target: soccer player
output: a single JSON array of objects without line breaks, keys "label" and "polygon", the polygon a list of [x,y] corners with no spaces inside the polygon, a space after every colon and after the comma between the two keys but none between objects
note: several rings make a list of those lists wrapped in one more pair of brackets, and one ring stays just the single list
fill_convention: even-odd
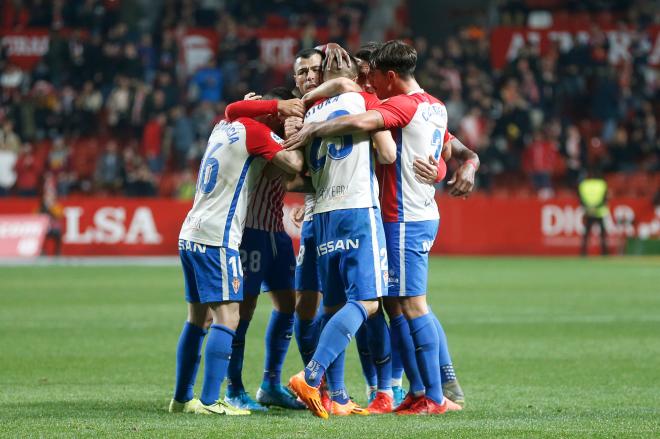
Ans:
[{"label": "soccer player", "polygon": [[[314,137],[346,135],[353,132],[386,128],[394,130],[397,147],[397,159],[395,165],[386,168],[383,175],[382,205],[388,248],[390,278],[389,283],[390,296],[397,297],[412,337],[415,355],[425,394],[410,393],[397,409],[399,414],[440,414],[450,410],[459,410],[460,406],[443,397],[440,364],[440,341],[445,332],[426,304],[428,252],[435,238],[439,219],[433,188],[415,178],[413,163],[416,157],[440,156],[446,131],[447,116],[444,105],[421,89],[415,80],[416,53],[412,47],[399,41],[390,41],[377,50],[373,55],[370,81],[379,98],[388,99],[383,105],[359,115],[341,117],[322,123],[305,125],[301,131],[284,143],[287,148],[301,147]],[[473,159],[463,163],[456,176],[449,184],[464,186],[464,180],[474,177],[478,162],[475,154]]]},{"label": "soccer player", "polygon": [[[369,413],[350,400],[343,383],[343,353],[350,340],[364,322],[378,311],[378,298],[386,293],[387,256],[378,205],[378,186],[375,175],[369,134],[365,132],[346,136],[318,138],[308,145],[306,157],[316,192],[316,201],[313,218],[315,243],[323,294],[323,302],[326,315],[331,315],[321,333],[316,351],[304,370],[290,379],[289,385],[316,416],[327,419],[328,413],[322,405],[318,388],[325,373],[332,399],[331,413],[336,415],[365,414]],[[362,113],[378,103],[374,96],[367,93],[346,93],[320,102],[310,108],[305,115],[305,121],[331,120],[342,115]],[[392,161],[395,157],[395,145],[388,131],[372,133],[381,159]],[[340,68],[334,63],[327,76],[338,75],[357,78],[357,64],[354,60],[349,67]]]},{"label": "soccer player", "polygon": [[[286,189],[281,172],[264,172],[259,178],[249,199],[245,226],[240,252],[244,276],[243,300],[240,305],[240,319],[232,345],[232,352],[227,374],[227,386],[225,400],[234,407],[254,411],[265,411],[269,405],[292,409],[304,409],[303,405],[280,383],[281,371],[292,336],[295,302],[293,283],[295,260],[291,238],[283,230],[283,200]],[[265,363],[262,383],[257,392],[255,402],[245,390],[242,380],[242,371],[246,334],[254,313],[261,290],[271,293],[273,308],[265,336]],[[231,122],[241,117],[251,117],[271,111],[274,101],[254,101],[255,97],[247,95],[245,100],[230,104],[226,110],[226,119]],[[286,88],[280,87],[271,91],[266,97],[284,99],[292,95]]]},{"label": "soccer player", "polygon": [[[254,119],[240,118],[230,123],[224,121],[216,125],[212,132],[201,164],[194,203],[183,223],[179,237],[179,252],[184,274],[186,300],[188,304],[188,317],[180,336],[177,349],[175,391],[169,407],[170,412],[209,414],[246,415],[249,411],[235,408],[219,398],[220,388],[228,367],[232,343],[239,320],[239,304],[243,297],[243,276],[239,251],[248,204],[249,194],[253,190],[265,164],[269,162],[288,173],[294,174],[301,171],[303,166],[302,153],[294,154],[281,148],[282,139],[273,131],[280,132],[283,127],[280,117],[301,114],[301,101],[295,100],[265,101],[271,103],[270,112]],[[209,329],[205,352],[204,380],[200,399],[194,398],[193,389],[200,361],[201,346],[208,331],[204,330],[208,311],[214,320]]]},{"label": "soccer player", "polygon": [[[406,395],[402,385],[403,368],[401,350],[404,349],[410,352],[405,356],[408,375],[414,389],[423,393],[423,387],[414,356],[410,354],[414,347],[408,326],[403,318],[401,308],[397,301],[385,299],[385,305],[393,325],[391,333],[392,347],[391,383],[394,401],[389,397],[389,393],[378,392],[376,388],[368,387],[369,413],[386,413],[391,411],[393,406],[399,406]],[[381,46],[377,43],[367,43],[357,51],[359,72],[357,82],[359,86],[346,78],[338,78],[327,81],[304,96],[302,101],[307,104],[311,101],[351,91],[365,91],[375,93],[369,81],[369,61],[374,51]],[[463,156],[467,149],[447,131],[445,135],[444,149],[441,155],[445,160],[438,160],[431,154],[427,160],[416,158],[413,165],[416,178],[425,183],[432,185],[442,180],[446,173],[446,162],[451,156],[452,143],[457,151],[457,156]],[[463,406],[464,402],[463,392],[453,374],[453,366],[443,363],[449,359],[448,352],[441,348],[440,363],[444,370],[452,373],[443,373],[443,395]],[[382,381],[383,375],[388,368],[380,362],[378,371]],[[388,330],[385,323],[380,332]],[[377,368],[373,367],[374,378]],[[363,361],[363,371],[367,371]],[[458,188],[452,188],[452,192]]]}]

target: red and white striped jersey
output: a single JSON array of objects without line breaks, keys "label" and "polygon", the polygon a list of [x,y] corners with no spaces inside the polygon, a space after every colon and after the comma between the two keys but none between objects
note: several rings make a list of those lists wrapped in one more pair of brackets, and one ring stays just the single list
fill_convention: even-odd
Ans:
[{"label": "red and white striped jersey", "polygon": [[447,112],[444,104],[437,99],[421,90],[417,90],[404,95],[396,95],[373,109],[381,113],[386,128],[390,129],[397,146],[397,157],[395,162],[382,168],[381,197],[381,206],[383,222],[404,222],[434,220],[440,218],[435,200],[435,188],[415,178],[413,163],[415,158],[426,158],[432,155],[441,162],[442,146],[451,139],[447,129]]},{"label": "red and white striped jersey", "polygon": [[283,218],[283,199],[286,191],[282,179],[281,175],[270,180],[263,172],[256,184],[254,192],[252,193],[249,201],[245,227],[271,232],[280,232],[284,231]]}]

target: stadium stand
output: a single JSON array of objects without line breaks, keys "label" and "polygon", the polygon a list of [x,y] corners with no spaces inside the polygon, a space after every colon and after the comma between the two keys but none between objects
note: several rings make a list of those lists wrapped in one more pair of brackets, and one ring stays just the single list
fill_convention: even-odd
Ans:
[{"label": "stadium stand", "polygon": [[[499,195],[546,196],[573,192],[579,176],[589,165],[607,170],[607,181],[615,195],[651,197],[657,192],[660,163],[658,71],[651,62],[649,29],[660,21],[652,2],[579,2],[552,0],[500,1],[488,11],[473,11],[481,24],[445,30],[439,44],[411,28],[405,2],[327,1],[260,2],[256,1],[203,2],[188,0],[159,2],[107,0],[45,2],[36,0],[0,0],[3,45],[0,53],[0,168],[8,170],[0,181],[0,195],[33,196],[40,194],[45,176],[54,176],[59,196],[71,194],[188,197],[210,126],[222,116],[226,103],[242,98],[246,92],[283,84],[294,85],[286,69],[260,61],[264,48],[258,37],[258,30],[302,29],[295,48],[312,47],[319,42],[334,41],[354,50],[369,23],[390,24],[383,37],[412,40],[419,52],[418,77],[423,87],[446,102],[451,130],[482,156],[479,190]],[[528,24],[539,7],[550,13],[554,26],[588,27],[590,39],[562,52],[557,43],[541,53],[528,43],[503,68],[494,68],[491,59],[491,35],[496,26]],[[180,37],[190,31],[213,33],[217,38],[216,56],[190,73],[182,61],[185,50]],[[35,31],[48,40],[48,49],[28,67],[12,62],[10,37]],[[603,30],[612,26],[632,29],[629,56],[614,64],[606,59],[611,40]],[[380,2],[393,10],[390,17],[373,17]]]}]

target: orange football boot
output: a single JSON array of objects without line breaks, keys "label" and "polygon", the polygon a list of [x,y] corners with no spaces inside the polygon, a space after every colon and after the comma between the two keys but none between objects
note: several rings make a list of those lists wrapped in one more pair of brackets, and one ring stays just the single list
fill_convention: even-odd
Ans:
[{"label": "orange football boot", "polygon": [[328,419],[329,417],[328,413],[321,403],[321,397],[318,388],[308,385],[305,379],[304,371],[302,371],[291,377],[289,381],[289,387],[300,399],[314,415],[323,419]]},{"label": "orange football boot", "polygon": [[349,399],[346,404],[341,404],[333,400],[330,414],[338,416],[361,415],[364,416],[369,415],[369,411],[361,407],[353,401]]}]

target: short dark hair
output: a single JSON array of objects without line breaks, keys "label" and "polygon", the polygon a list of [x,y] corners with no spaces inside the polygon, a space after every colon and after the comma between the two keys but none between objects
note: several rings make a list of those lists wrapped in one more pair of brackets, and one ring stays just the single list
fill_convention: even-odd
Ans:
[{"label": "short dark hair", "polygon": [[369,62],[374,52],[382,46],[382,43],[375,42],[371,41],[373,42],[368,42],[362,45],[358,50],[354,56],[359,59],[364,61]]},{"label": "short dark hair", "polygon": [[285,87],[275,87],[267,92],[263,97],[263,99],[268,100],[284,100],[293,99],[294,97],[291,91]]},{"label": "short dark hair", "polygon": [[294,60],[299,58],[308,59],[315,55],[320,55],[323,60],[325,56],[324,52],[314,48],[307,48],[309,49],[304,49],[295,54]]},{"label": "short dark hair", "polygon": [[387,42],[373,52],[370,62],[372,69],[376,69],[384,72],[392,70],[402,77],[409,77],[413,75],[415,70],[417,59],[417,54],[415,49],[411,46],[399,40],[393,40]]}]

